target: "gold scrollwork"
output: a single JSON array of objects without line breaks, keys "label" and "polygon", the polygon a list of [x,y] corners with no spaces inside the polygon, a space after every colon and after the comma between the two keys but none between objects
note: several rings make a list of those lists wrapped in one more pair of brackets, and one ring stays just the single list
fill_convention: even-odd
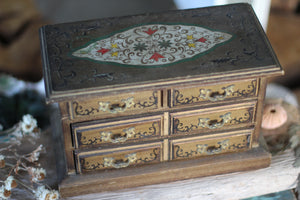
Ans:
[{"label": "gold scrollwork", "polygon": [[136,161],[137,160],[137,156],[136,153],[131,153],[133,154],[129,154],[125,156],[125,158],[126,160],[121,162],[117,162],[115,158],[111,157],[107,157],[103,158],[104,160],[104,167],[105,167],[122,168],[127,167],[132,163]]},{"label": "gold scrollwork", "polygon": [[215,154],[220,153],[224,150],[228,148],[229,144],[229,139],[228,139],[221,141],[217,143],[219,145],[209,146],[207,145],[209,144],[200,144],[196,145],[197,149],[196,151],[201,154]]},{"label": "gold scrollwork", "polygon": [[102,142],[103,141],[115,143],[121,143],[126,141],[130,138],[134,136],[136,133],[135,134],[135,129],[134,127],[130,127],[132,128],[125,129],[122,131],[126,134],[124,136],[114,137],[114,134],[111,132],[105,132],[105,131],[100,133],[101,137]]},{"label": "gold scrollwork", "polygon": [[234,86],[236,85],[230,85],[226,87],[221,88],[225,91],[224,92],[220,94],[220,92],[214,92],[210,89],[200,89],[200,93],[199,97],[205,99],[207,99],[211,101],[218,101],[223,100],[227,97],[231,95],[234,91]]},{"label": "gold scrollwork", "polygon": [[100,110],[104,112],[117,113],[126,111],[129,108],[135,105],[133,97],[128,97],[130,98],[120,100],[122,101],[120,102],[122,103],[112,104],[109,102],[98,102],[99,107],[99,111]]},{"label": "gold scrollwork", "polygon": [[220,115],[221,120],[220,121],[216,120],[212,120],[209,118],[201,118],[197,119],[199,120],[198,126],[205,128],[213,129],[220,128],[222,127],[232,119],[231,117],[231,113],[229,112],[223,115]]}]

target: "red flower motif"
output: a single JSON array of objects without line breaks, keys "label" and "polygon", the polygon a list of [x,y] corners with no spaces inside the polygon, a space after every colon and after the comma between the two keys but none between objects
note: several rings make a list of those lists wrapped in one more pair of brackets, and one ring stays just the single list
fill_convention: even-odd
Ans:
[{"label": "red flower motif", "polygon": [[109,51],[111,51],[109,49],[101,48],[101,49],[96,52],[98,52],[102,54],[102,55],[108,52]]},{"label": "red flower motif", "polygon": [[142,31],[144,32],[148,34],[148,35],[152,35],[153,34],[157,31],[159,30],[155,29],[157,30],[153,30],[150,28],[146,31]]},{"label": "red flower motif", "polygon": [[155,59],[153,60],[158,61],[159,58],[165,58],[165,57],[156,52],[149,58],[151,59]]},{"label": "red flower motif", "polygon": [[208,40],[203,37],[201,37],[202,38],[198,39],[199,42],[206,43],[204,42]]}]

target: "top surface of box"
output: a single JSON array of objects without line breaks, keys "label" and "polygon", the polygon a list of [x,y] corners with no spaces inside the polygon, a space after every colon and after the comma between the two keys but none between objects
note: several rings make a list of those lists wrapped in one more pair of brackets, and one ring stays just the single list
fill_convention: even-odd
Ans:
[{"label": "top surface of box", "polygon": [[47,101],[58,101],[68,97],[74,97],[102,91],[109,91],[118,88],[146,87],[154,83],[158,86],[163,86],[179,80],[183,82],[218,76],[226,76],[232,74],[246,75],[255,73],[268,75],[273,74],[280,74],[282,70],[250,5],[246,4],[236,4],[232,5],[161,13],[130,16],[44,26],[40,31]]}]

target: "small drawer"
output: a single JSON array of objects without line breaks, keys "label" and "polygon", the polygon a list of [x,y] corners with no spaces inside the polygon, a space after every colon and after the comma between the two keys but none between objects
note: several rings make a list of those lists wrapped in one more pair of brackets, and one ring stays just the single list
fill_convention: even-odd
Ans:
[{"label": "small drawer", "polygon": [[230,106],[225,106],[213,107],[204,109],[188,111],[176,113],[171,113],[172,124],[171,129],[171,134],[194,134],[204,132],[214,131],[218,131],[223,129],[234,128],[245,126],[254,123],[255,119],[254,115],[256,107],[256,102],[249,102],[251,103],[237,104]]},{"label": "small drawer", "polygon": [[171,90],[171,96],[170,103],[171,107],[179,106],[183,105],[213,102],[217,102],[236,99],[247,98],[252,97],[256,97],[258,93],[258,83],[257,78],[253,80],[248,80],[226,83],[221,83],[209,85],[202,86],[188,87],[184,87]]},{"label": "small drawer", "polygon": [[212,137],[214,136],[204,137],[196,137],[185,139],[171,140],[170,143],[172,153],[171,154],[172,160],[185,159],[189,158],[193,158],[212,155],[227,153],[231,153],[243,151],[248,150],[251,146],[251,138],[252,130],[243,130],[241,131],[237,131],[224,134],[221,136]]},{"label": "small drawer", "polygon": [[130,142],[136,140],[144,140],[156,138],[162,136],[163,116],[154,116],[152,117],[148,117],[137,119],[128,119],[126,120],[103,123],[96,121],[87,122],[72,124],[71,127],[72,127],[73,139],[75,148],[80,148],[93,146],[97,146],[107,144],[121,144]]},{"label": "small drawer", "polygon": [[130,113],[139,113],[157,109],[161,107],[161,93],[158,89],[157,91],[142,91],[123,94],[107,96],[101,96],[98,98],[92,98],[88,100],[84,100],[80,101],[75,100],[70,102],[71,116],[73,119],[80,118],[99,118],[123,115]]},{"label": "small drawer", "polygon": [[132,166],[142,165],[146,164],[157,163],[161,161],[162,155],[162,145],[161,141],[156,143],[149,144],[143,145],[138,145],[130,147],[119,148],[106,150],[99,150],[84,152],[75,153],[76,161],[77,159],[77,164],[76,168],[78,173],[82,173],[90,171],[109,169],[115,169],[124,168]]}]

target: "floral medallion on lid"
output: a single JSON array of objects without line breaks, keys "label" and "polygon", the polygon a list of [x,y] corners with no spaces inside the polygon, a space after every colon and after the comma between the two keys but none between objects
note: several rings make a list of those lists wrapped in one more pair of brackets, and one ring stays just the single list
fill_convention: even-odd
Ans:
[{"label": "floral medallion on lid", "polygon": [[133,27],[111,35],[103,37],[96,41],[90,42],[83,47],[72,52],[73,56],[99,62],[110,63],[115,63],[126,66],[145,67],[157,67],[166,66],[173,63],[189,60],[195,57],[198,57],[207,53],[216,47],[228,41],[232,38],[231,34],[218,31],[213,31],[203,27],[188,25],[177,25],[155,24],[141,26]]}]

